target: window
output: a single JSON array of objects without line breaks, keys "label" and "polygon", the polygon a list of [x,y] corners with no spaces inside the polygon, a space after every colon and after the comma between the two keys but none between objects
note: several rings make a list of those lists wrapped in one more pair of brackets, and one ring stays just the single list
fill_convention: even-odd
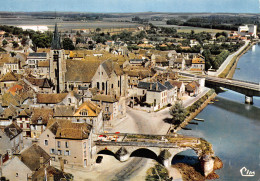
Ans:
[{"label": "window", "polygon": [[18,173],[16,173],[16,177],[18,177]]},{"label": "window", "polygon": [[88,160],[84,159],[84,167],[88,166],[87,165],[87,161]]},{"label": "window", "polygon": [[71,103],[71,98],[68,98],[68,102]]},{"label": "window", "polygon": [[105,84],[106,83],[102,82],[102,90],[105,90]]},{"label": "window", "polygon": [[113,89],[113,84],[111,84],[111,88]]},{"label": "window", "polygon": [[84,142],[84,149],[86,149],[86,142]]},{"label": "window", "polygon": [[86,155],[86,151],[84,151],[84,157],[88,156]]},{"label": "window", "polygon": [[58,150],[58,155],[62,155],[62,150]]},{"label": "window", "polygon": [[70,151],[68,150],[67,149],[64,153],[65,156],[69,156],[70,155]]},{"label": "window", "polygon": [[80,115],[83,116],[87,116],[88,114],[87,110],[85,109],[84,109],[80,111]]},{"label": "window", "polygon": [[97,82],[97,87],[99,90],[99,82]]},{"label": "window", "polygon": [[68,142],[65,142],[65,147],[68,148],[69,146]]},{"label": "window", "polygon": [[29,127],[30,129],[30,124],[29,123],[26,124],[28,129]]},{"label": "window", "polygon": [[59,140],[57,143],[58,147],[59,149],[61,145],[60,141]]},{"label": "window", "polygon": [[44,140],[44,145],[48,146],[46,145],[48,145],[48,140]]},{"label": "window", "polygon": [[23,128],[23,123],[20,123],[20,127]]},{"label": "window", "polygon": [[52,154],[56,153],[55,152],[55,149],[51,149],[50,152]]}]

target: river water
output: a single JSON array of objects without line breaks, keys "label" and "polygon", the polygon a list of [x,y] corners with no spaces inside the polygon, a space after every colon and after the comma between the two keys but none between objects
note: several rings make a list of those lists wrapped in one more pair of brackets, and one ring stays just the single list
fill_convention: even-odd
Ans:
[{"label": "river water", "polygon": [[[245,96],[235,92],[228,90],[215,97],[219,101],[209,105],[196,117],[205,119],[205,122],[198,122],[198,125],[190,124],[186,127],[193,130],[181,130],[177,133],[201,137],[212,143],[215,154],[224,162],[224,167],[220,170],[216,171],[220,177],[220,181],[236,181],[245,180],[260,181],[260,98],[254,96],[254,105],[248,105],[244,104]],[[233,78],[247,81],[260,82],[260,43],[252,47],[249,51],[240,58],[236,71]],[[250,177],[241,175],[240,169],[244,167],[250,171],[255,173],[255,176]],[[191,151],[187,151],[180,154],[194,156],[195,153]]]}]

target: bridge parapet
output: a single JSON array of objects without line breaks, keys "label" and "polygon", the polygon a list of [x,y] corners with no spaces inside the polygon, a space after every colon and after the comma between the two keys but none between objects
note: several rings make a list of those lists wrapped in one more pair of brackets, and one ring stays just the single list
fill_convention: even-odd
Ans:
[{"label": "bridge parapet", "polygon": [[[175,155],[185,150],[190,149],[194,150],[198,156],[202,163],[204,172],[206,176],[213,171],[214,161],[214,152],[211,144],[202,138],[188,137],[181,135],[176,134],[174,135],[155,135],[133,134],[104,134],[101,138],[107,137],[104,139],[100,139],[94,142],[96,146],[96,151],[94,152],[98,154],[101,150],[108,150],[113,153],[116,158],[121,161],[126,161],[131,155],[135,151],[141,149],[147,149],[153,152],[157,156],[156,160],[160,162],[166,166],[171,166],[171,161]],[[110,137],[111,137],[117,140],[111,140]]]}]

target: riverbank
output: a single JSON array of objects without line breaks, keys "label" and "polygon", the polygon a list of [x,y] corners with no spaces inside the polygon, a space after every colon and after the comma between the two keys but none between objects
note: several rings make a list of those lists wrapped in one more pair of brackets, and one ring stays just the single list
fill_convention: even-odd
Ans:
[{"label": "riverbank", "polygon": [[[189,124],[189,122],[193,120],[208,104],[218,95],[215,92],[210,95],[209,96],[200,106],[199,108],[198,108],[194,111],[189,113],[189,116],[185,118],[185,120],[179,125],[178,125],[174,128],[174,132],[176,132],[185,127]],[[209,90],[208,93],[211,93],[209,92],[213,90]],[[202,96],[201,99],[203,98]],[[204,96],[206,96],[205,94]]]},{"label": "riverbank", "polygon": [[235,60],[233,60],[229,63],[233,65],[229,65],[228,68],[227,66],[225,70],[227,71],[227,75],[225,75],[227,76],[223,75],[225,78],[232,79],[234,74],[239,60],[242,55],[244,54],[256,44],[256,42],[252,42],[254,43],[249,44],[240,54],[233,58]]}]

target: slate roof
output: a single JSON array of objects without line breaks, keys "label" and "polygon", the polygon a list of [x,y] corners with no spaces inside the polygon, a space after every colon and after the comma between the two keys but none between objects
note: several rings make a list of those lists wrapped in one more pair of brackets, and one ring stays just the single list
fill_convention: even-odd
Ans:
[{"label": "slate roof", "polygon": [[[153,91],[160,92],[167,90],[167,87],[162,84],[159,82],[152,83],[148,82],[139,82],[137,87],[139,88],[146,89],[149,91]],[[152,85],[152,87],[149,86]]]},{"label": "slate roof", "polygon": [[29,53],[28,58],[33,57],[39,57],[46,58],[47,57],[47,53],[38,53],[34,52],[36,53]]},{"label": "slate roof", "polygon": [[66,96],[69,94],[67,93],[53,93],[51,94],[37,94],[37,103],[44,104],[57,104],[63,101]]},{"label": "slate roof", "polygon": [[94,61],[76,60],[66,60],[66,69],[65,78],[66,82],[91,82],[93,77],[96,72],[97,68],[99,67],[100,63],[99,61]]},{"label": "slate roof", "polygon": [[47,163],[51,158],[48,154],[48,153],[44,151],[41,147],[35,144],[33,144],[33,145],[21,152],[20,157],[21,155],[21,160],[30,170],[35,171],[39,169],[40,167],[40,157],[43,157],[43,163]]},{"label": "slate roof", "polygon": [[22,128],[21,128],[17,125],[14,123],[11,124],[4,128],[4,131],[7,136],[11,139],[15,138],[16,136],[23,132]]},{"label": "slate roof", "polygon": [[167,88],[169,90],[175,87],[169,82],[167,80],[164,84]]}]

